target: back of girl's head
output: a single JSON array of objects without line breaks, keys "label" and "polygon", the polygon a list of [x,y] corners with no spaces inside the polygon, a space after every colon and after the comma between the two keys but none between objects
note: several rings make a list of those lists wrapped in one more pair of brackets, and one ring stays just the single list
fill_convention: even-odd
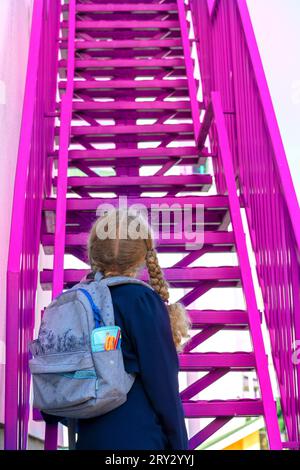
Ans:
[{"label": "back of girl's head", "polygon": [[[159,264],[158,256],[154,244],[154,239],[152,230],[147,221],[147,218],[140,213],[127,209],[112,209],[97,219],[90,232],[88,243],[88,256],[93,272],[100,271],[106,276],[122,275],[127,276],[136,276],[139,270],[146,265],[149,275],[151,285],[160,296],[164,302],[168,302],[169,298],[169,287],[164,277],[163,272]],[[188,330],[191,324],[184,307],[179,303],[167,305],[172,329],[173,337],[177,350],[182,350],[181,341],[183,337],[188,337]]]},{"label": "back of girl's head", "polygon": [[150,228],[147,223],[146,219],[139,214],[131,212],[125,209],[121,210],[111,210],[97,219],[91,230],[88,243],[88,249],[89,259],[91,266],[94,271],[102,271],[105,276],[117,274],[128,275],[135,275],[137,271],[144,263],[147,250],[152,247],[152,237]]}]

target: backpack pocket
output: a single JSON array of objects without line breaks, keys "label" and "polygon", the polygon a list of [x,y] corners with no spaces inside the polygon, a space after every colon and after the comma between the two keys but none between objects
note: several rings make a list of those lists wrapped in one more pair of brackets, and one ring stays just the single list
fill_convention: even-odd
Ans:
[{"label": "backpack pocket", "polygon": [[90,400],[96,398],[97,388],[98,385],[97,376],[91,354],[87,352],[63,353],[37,356],[30,360],[29,364],[33,379],[33,391],[34,393],[33,406],[39,409],[49,411],[54,410],[63,412],[63,410],[86,403]]},{"label": "backpack pocket", "polygon": [[126,396],[132,385],[134,380],[133,376],[125,371],[122,350],[120,349],[114,349],[116,350],[111,350],[96,352],[92,353],[96,370],[99,380],[99,386],[98,391],[104,395],[106,391],[111,394],[118,395],[122,395]]}]

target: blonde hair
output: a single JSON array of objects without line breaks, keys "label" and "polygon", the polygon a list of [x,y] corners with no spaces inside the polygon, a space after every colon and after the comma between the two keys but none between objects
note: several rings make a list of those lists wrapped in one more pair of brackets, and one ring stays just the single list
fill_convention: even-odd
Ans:
[{"label": "blonde hair", "polygon": [[[191,322],[183,305],[178,302],[172,304],[168,304],[169,298],[169,287],[164,277],[163,272],[159,264],[157,253],[154,244],[152,231],[145,218],[139,213],[134,213],[127,209],[114,209],[99,217],[93,225],[90,232],[88,242],[88,256],[91,267],[94,272],[101,271],[105,277],[117,275],[132,276],[137,276],[139,270],[146,265],[149,274],[150,284],[166,304],[169,315],[173,338],[177,351],[182,351],[182,347],[181,343],[182,339],[190,337],[188,331],[191,327]],[[138,230],[132,237],[132,226]],[[120,235],[122,231],[123,236]]]}]

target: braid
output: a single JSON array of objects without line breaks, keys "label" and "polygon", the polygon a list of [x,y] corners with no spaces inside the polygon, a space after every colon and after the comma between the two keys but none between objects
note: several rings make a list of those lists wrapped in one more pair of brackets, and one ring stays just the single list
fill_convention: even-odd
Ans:
[{"label": "braid", "polygon": [[159,264],[158,258],[156,250],[153,248],[148,250],[146,254],[146,264],[148,271],[150,279],[150,284],[161,297],[163,301],[167,302],[169,298],[168,284],[166,282],[164,278],[163,273]]},{"label": "braid", "polygon": [[[169,315],[173,338],[177,351],[182,351],[182,347],[181,342],[182,338],[190,337],[188,330],[192,327],[191,322],[184,307],[181,303],[178,302],[173,304],[168,304],[167,308]],[[148,248],[146,254],[145,259],[150,279],[150,284],[160,296],[164,302],[168,302],[169,298],[169,294],[168,285],[165,279],[161,268],[159,264],[157,253],[154,248]]]}]

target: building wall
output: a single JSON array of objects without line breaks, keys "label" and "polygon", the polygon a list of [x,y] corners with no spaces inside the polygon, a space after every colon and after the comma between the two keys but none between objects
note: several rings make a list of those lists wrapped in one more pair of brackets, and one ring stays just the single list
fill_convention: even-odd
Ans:
[{"label": "building wall", "polygon": [[229,446],[223,449],[226,450],[260,450],[260,442],[259,431],[255,431],[255,432],[249,435]]}]

